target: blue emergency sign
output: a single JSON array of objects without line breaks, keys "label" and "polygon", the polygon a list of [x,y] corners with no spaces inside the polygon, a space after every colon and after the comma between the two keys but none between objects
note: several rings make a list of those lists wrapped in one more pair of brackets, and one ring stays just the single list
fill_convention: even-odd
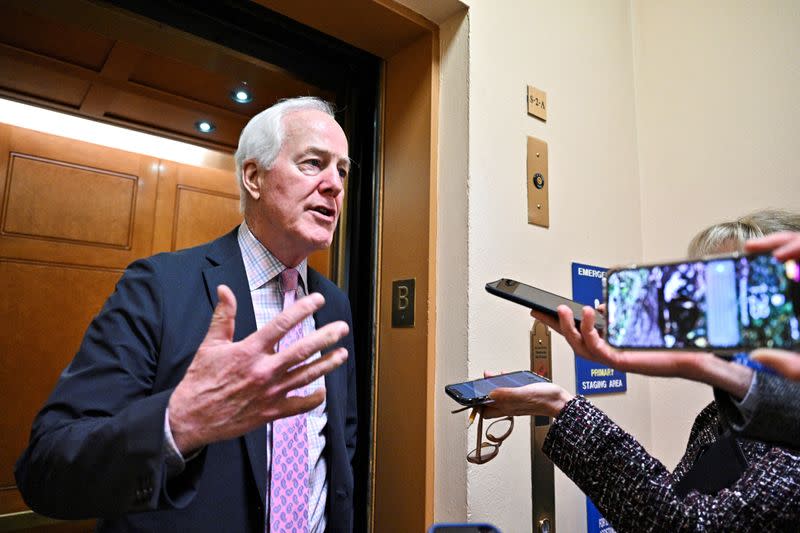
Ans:
[{"label": "blue emergency sign", "polygon": [[[618,371],[603,365],[586,359],[575,353],[576,393],[583,395],[601,394],[627,391],[626,373]],[[594,307],[603,302],[603,280],[607,268],[572,262],[572,299],[579,303]]]},{"label": "blue emergency sign", "polygon": [[[585,359],[576,353],[575,358],[576,382],[576,390],[578,394],[586,395],[615,392],[624,392],[627,388],[626,374],[597,363]],[[572,286],[573,292],[572,299],[577,302],[594,307],[603,302],[603,280],[607,268],[578,263],[572,263]],[[600,513],[591,500],[586,497],[587,533],[614,533],[614,529]]]}]

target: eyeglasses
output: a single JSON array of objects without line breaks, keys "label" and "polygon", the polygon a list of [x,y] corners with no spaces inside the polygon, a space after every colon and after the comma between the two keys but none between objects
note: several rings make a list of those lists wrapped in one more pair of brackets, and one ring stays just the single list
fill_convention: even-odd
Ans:
[{"label": "eyeglasses", "polygon": [[485,438],[488,442],[484,442],[483,419],[483,407],[476,407],[472,412],[470,416],[470,425],[471,425],[477,412],[478,416],[477,437],[477,444],[476,448],[467,454],[467,459],[470,463],[477,464],[484,464],[497,456],[501,444],[512,432],[514,425],[514,419],[510,416],[504,417],[493,421],[486,427]]}]

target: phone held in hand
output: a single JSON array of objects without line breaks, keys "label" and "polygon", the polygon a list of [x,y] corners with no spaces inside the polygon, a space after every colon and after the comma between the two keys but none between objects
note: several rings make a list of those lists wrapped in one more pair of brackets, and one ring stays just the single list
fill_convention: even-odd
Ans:
[{"label": "phone held in hand", "polygon": [[769,254],[746,255],[733,254],[681,262],[632,266],[608,270],[604,285],[607,305],[607,342],[616,348],[649,349],[703,350],[730,353],[764,347],[789,349],[800,345],[800,277],[796,262],[780,262]]},{"label": "phone held in hand", "polygon": [[[503,278],[486,284],[485,289],[492,294],[546,314],[558,319],[557,309],[558,305],[566,305],[573,311],[576,327],[580,326],[584,305],[574,301],[538,288],[507,278]],[[605,319],[601,314],[595,313],[595,328],[601,331],[605,329]]]},{"label": "phone held in hand", "polygon": [[491,402],[488,396],[490,392],[497,388],[518,387],[539,382],[550,382],[546,378],[528,370],[523,370],[480,379],[452,384],[445,386],[445,392],[458,403],[465,406],[475,406]]}]

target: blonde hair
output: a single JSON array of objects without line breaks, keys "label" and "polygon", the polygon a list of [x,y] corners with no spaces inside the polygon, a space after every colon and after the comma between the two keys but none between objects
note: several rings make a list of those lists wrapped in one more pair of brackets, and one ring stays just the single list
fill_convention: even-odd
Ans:
[{"label": "blonde hair", "polygon": [[763,209],[744,216],[734,221],[715,224],[705,229],[696,235],[689,244],[688,253],[690,257],[696,258],[717,253],[732,251],[739,251],[743,248],[745,241],[781,231],[800,231],[800,214],[786,210],[772,209]]}]

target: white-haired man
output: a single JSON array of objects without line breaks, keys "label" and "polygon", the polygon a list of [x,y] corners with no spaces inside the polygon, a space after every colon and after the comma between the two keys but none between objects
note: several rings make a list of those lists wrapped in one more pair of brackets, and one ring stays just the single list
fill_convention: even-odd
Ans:
[{"label": "white-haired man", "polygon": [[339,218],[349,166],[347,139],[327,103],[308,97],[282,101],[254,117],[242,132],[236,158],[244,223],[223,237],[199,247],[143,259],[129,266],[109,300],[90,326],[78,352],[34,422],[29,446],[16,465],[17,483],[27,503],[37,512],[59,518],[99,517],[100,531],[348,531],[352,530],[353,466],[356,431],[355,375],[350,307],[347,298],[334,284],[306,266],[309,253],[330,245]]}]

